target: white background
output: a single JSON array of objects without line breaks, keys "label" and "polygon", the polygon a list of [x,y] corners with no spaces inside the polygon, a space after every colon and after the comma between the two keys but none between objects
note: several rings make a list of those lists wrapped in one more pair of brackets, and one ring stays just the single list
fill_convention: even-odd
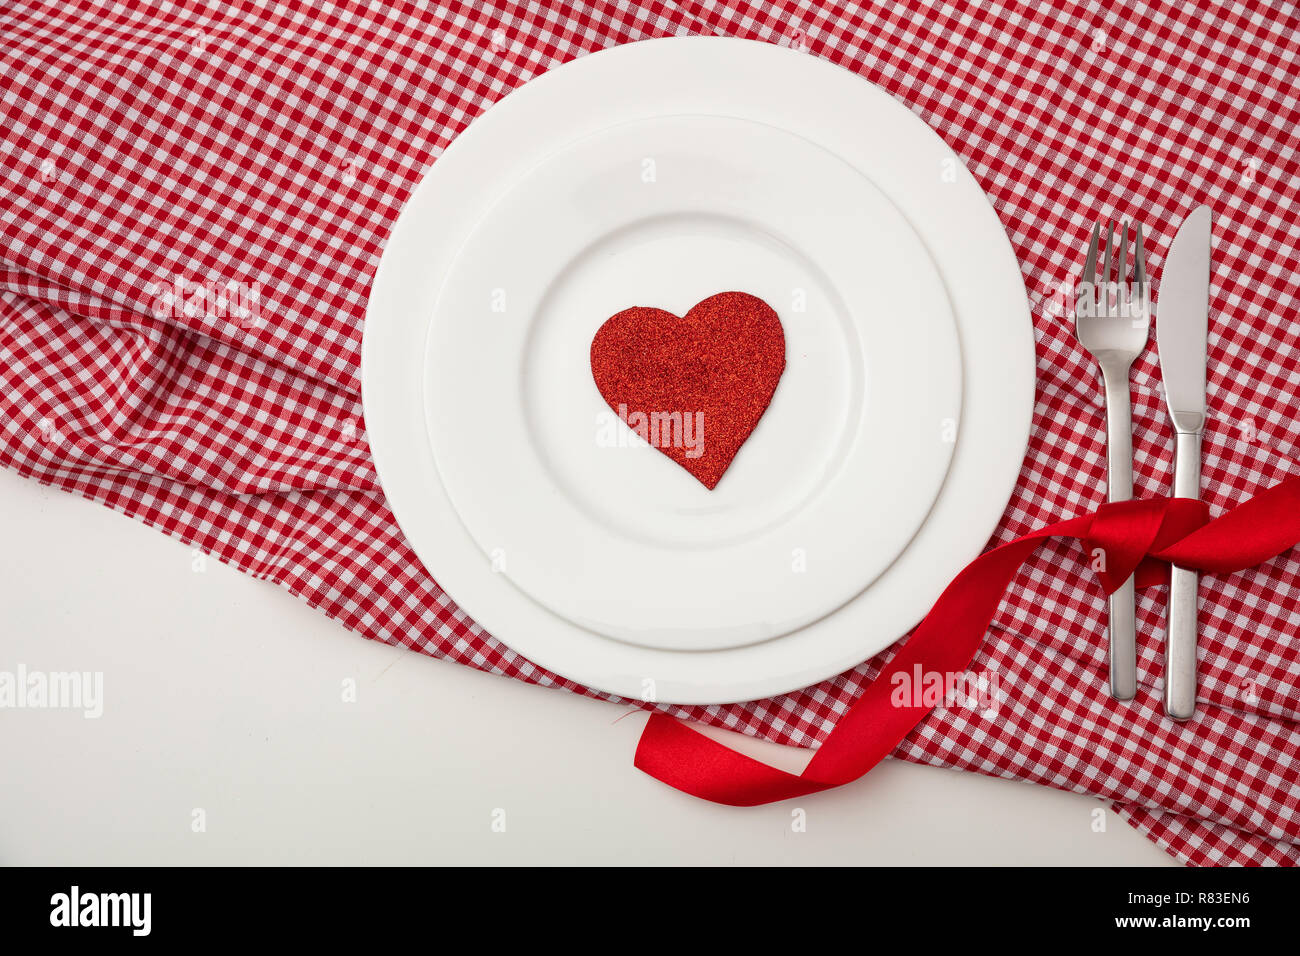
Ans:
[{"label": "white background", "polygon": [[[462,863],[919,864],[1174,864],[1095,798],[889,760],[857,784],[797,801],[750,809],[722,808],[678,794],[635,770],[630,760],[645,716],[627,708],[532,686],[363,640],[273,585],[256,581],[210,559],[199,573],[190,548],[102,506],[0,471],[0,670],[103,671],[105,712],[97,721],[72,710],[0,710],[0,862],[8,864]],[[808,755],[726,734],[729,741],[785,769],[799,770]],[[1093,810],[1105,807],[1106,832],[1093,832]],[[343,681],[356,681],[357,702],[343,703]],[[806,813],[806,833],[791,829],[794,808]],[[505,833],[491,829],[496,810],[504,810]],[[204,812],[206,831],[192,830],[196,808]]]}]

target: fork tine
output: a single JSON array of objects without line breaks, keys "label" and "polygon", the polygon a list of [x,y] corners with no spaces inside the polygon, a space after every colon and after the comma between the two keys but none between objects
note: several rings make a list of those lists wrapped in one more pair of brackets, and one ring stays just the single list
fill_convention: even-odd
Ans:
[{"label": "fork tine", "polygon": [[1111,275],[1112,261],[1112,254],[1114,235],[1113,222],[1108,221],[1108,229],[1102,274],[1100,305],[1099,314],[1109,314],[1109,292],[1112,281]]},{"label": "fork tine", "polygon": [[1142,230],[1141,224],[1136,224],[1136,238],[1134,256],[1134,272],[1139,294],[1143,303],[1147,301],[1146,277]]},{"label": "fork tine", "polygon": [[1096,265],[1100,234],[1100,221],[1095,224],[1091,240],[1089,245],[1083,273],[1080,285],[1087,284],[1087,293],[1090,301],[1095,309],[1097,298],[1096,294],[1097,284]]},{"label": "fork tine", "polygon": [[1128,258],[1128,224],[1126,220],[1121,226],[1116,291],[1117,304],[1121,315],[1125,314],[1131,301],[1131,290],[1128,284],[1127,274]]},{"label": "fork tine", "polygon": [[1128,248],[1128,223],[1124,222],[1121,227],[1121,236],[1117,276],[1117,282],[1122,285],[1127,282]]}]

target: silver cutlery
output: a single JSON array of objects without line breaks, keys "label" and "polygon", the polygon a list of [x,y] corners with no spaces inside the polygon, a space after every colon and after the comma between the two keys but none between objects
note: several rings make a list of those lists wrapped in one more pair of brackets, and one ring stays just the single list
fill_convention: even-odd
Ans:
[{"label": "silver cutlery", "polygon": [[[1108,501],[1122,501],[1132,498],[1132,437],[1130,368],[1137,355],[1146,347],[1149,331],[1149,315],[1142,234],[1140,224],[1135,229],[1132,284],[1128,280],[1129,224],[1121,225],[1116,268],[1111,270],[1115,248],[1113,224],[1108,223],[1101,277],[1096,272],[1101,223],[1097,224],[1090,242],[1084,272],[1076,291],[1076,335],[1081,345],[1092,355],[1101,369],[1105,392],[1107,420]],[[1109,662],[1111,695],[1120,701],[1134,698],[1136,691],[1135,587],[1131,576],[1109,599]]]},{"label": "silver cutlery", "polygon": [[[1199,499],[1201,442],[1206,415],[1205,402],[1210,264],[1211,210],[1203,205],[1187,215],[1174,238],[1163,265],[1156,321],[1158,353],[1168,408],[1175,435],[1174,496]],[[1195,715],[1197,679],[1196,671],[1198,574],[1193,570],[1174,566],[1171,571],[1165,650],[1164,706],[1169,717],[1184,721]]]}]

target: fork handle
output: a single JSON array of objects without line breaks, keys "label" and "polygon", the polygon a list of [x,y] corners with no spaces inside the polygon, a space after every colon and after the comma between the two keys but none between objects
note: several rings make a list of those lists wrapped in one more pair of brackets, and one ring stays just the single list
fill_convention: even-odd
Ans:
[{"label": "fork handle", "polygon": [[[1164,704],[1167,716],[1179,721],[1190,719],[1195,714],[1197,685],[1197,619],[1198,575],[1195,570],[1173,566],[1171,572],[1165,650],[1165,673]],[[1181,432],[1176,432],[1174,497],[1198,499],[1200,480],[1201,432]]]},{"label": "fork handle", "polygon": [[[1103,380],[1105,385],[1107,417],[1108,501],[1123,501],[1132,498],[1132,428],[1129,365],[1122,363],[1102,363]],[[1111,694],[1117,700],[1131,700],[1136,695],[1136,649],[1135,596],[1132,576],[1109,598],[1109,663]]]}]

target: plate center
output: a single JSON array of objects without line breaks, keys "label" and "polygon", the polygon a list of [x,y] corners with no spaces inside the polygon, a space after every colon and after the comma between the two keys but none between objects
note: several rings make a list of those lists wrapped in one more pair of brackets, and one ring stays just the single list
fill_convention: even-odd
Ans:
[{"label": "plate center", "polygon": [[[863,405],[865,370],[860,346],[843,302],[830,281],[800,251],[751,220],[684,212],[641,220],[604,235],[575,255],[554,279],[533,316],[522,370],[524,410],[534,451],[569,500],[600,523],[640,542],[667,547],[718,546],[754,537],[784,521],[838,473]],[[710,491],[674,462],[642,440],[601,400],[590,371],[587,347],[603,320],[627,307],[648,305],[682,315],[701,299],[721,291],[744,291],[762,298],[778,313],[786,338],[786,367],[770,406],[716,488]],[[667,440],[708,442],[707,420],[690,432],[676,430]],[[682,409],[627,409],[631,412],[690,415]]]}]

